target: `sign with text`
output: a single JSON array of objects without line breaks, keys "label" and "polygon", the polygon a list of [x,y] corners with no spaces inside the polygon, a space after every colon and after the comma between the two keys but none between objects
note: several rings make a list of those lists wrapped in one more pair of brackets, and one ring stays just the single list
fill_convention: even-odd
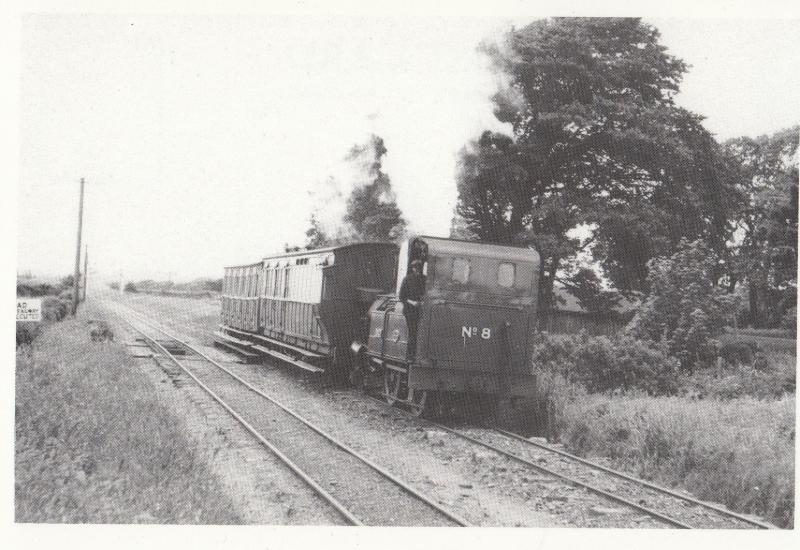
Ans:
[{"label": "sign with text", "polygon": [[42,318],[41,299],[37,298],[17,298],[17,309],[16,307],[17,314],[16,318],[17,322],[27,321],[40,322]]}]

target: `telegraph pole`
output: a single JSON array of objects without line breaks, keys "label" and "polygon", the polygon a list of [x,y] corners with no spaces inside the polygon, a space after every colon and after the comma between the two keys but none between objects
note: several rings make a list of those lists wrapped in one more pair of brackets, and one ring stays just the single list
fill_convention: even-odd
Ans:
[{"label": "telegraph pole", "polygon": [[72,316],[76,314],[78,306],[79,296],[80,263],[81,247],[81,240],[84,198],[84,189],[85,183],[84,178],[80,178],[80,194],[78,219],[76,252],[74,272],[73,291]]},{"label": "telegraph pole", "polygon": [[88,284],[88,244],[84,249],[84,259],[83,282],[83,296],[82,301],[86,300]]}]

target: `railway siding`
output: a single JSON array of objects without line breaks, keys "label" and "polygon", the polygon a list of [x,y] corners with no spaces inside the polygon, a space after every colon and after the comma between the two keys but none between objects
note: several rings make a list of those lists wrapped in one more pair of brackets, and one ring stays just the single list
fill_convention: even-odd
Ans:
[{"label": "railway siding", "polygon": [[330,439],[310,428],[277,404],[257,393],[204,357],[195,355],[177,359],[193,374],[193,378],[214,393],[220,402],[234,405],[225,405],[253,430],[280,450],[303,472],[316,482],[318,492],[331,495],[358,519],[350,523],[385,526],[456,526],[464,523],[378,472],[343,446],[332,444]]},{"label": "railway siding", "polygon": [[492,429],[479,429],[474,428],[458,430],[466,435],[491,445],[560,474],[593,486],[645,507],[659,512],[693,528],[751,529],[755,527],[768,527],[754,518],[752,522],[745,521],[656,490],[643,485],[638,481],[627,480],[579,462],[572,458],[560,455],[537,446],[531,445]]}]

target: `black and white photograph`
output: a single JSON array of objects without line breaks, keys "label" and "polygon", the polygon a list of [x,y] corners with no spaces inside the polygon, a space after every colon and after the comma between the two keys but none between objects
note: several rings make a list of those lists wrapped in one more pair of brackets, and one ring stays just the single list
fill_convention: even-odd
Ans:
[{"label": "black and white photograph", "polygon": [[[19,53],[7,84],[17,117],[9,157],[19,171],[6,182],[9,265],[16,264],[16,356],[7,376],[10,521],[20,548],[57,544],[62,529],[89,543],[100,526],[125,526],[129,545],[141,534],[158,547],[181,547],[244,534],[244,526],[283,527],[255,540],[256,547],[283,547],[296,537],[312,537],[297,546],[487,548],[509,535],[509,547],[563,547],[562,533],[580,547],[616,547],[630,536],[664,537],[667,530],[700,530],[728,549],[748,543],[779,548],[794,539],[795,499],[800,48],[798,12],[719,1],[703,12],[595,5],[589,10],[515,2],[497,8],[471,3],[439,9],[355,2],[337,7],[288,2],[261,6],[49,4],[24,8],[9,18]],[[144,525],[181,526],[162,541]]]}]

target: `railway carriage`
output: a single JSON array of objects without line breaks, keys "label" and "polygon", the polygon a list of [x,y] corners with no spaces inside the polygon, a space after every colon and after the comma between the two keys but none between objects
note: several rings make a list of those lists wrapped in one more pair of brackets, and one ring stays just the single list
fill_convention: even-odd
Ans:
[{"label": "railway carriage", "polygon": [[350,344],[360,335],[364,318],[374,296],[391,291],[396,277],[397,245],[389,243],[360,243],[351,245],[268,256],[258,263],[226,268],[223,282],[222,325],[216,334],[216,342],[239,351],[243,349],[274,357],[313,372],[336,370],[347,373],[352,361],[349,351]]},{"label": "railway carriage", "polygon": [[[216,332],[216,342],[251,357],[270,356],[314,372],[349,373],[352,382],[382,391],[389,403],[403,402],[419,414],[449,395],[466,393],[488,395],[502,399],[531,396],[536,388],[529,364],[531,333],[535,324],[539,258],[535,250],[423,236],[406,240],[401,247],[386,243],[366,243],[268,256],[260,262],[225,268],[220,331]],[[397,291],[413,260],[421,260],[426,281],[417,336],[416,360],[409,362],[406,357],[408,333]]]}]

